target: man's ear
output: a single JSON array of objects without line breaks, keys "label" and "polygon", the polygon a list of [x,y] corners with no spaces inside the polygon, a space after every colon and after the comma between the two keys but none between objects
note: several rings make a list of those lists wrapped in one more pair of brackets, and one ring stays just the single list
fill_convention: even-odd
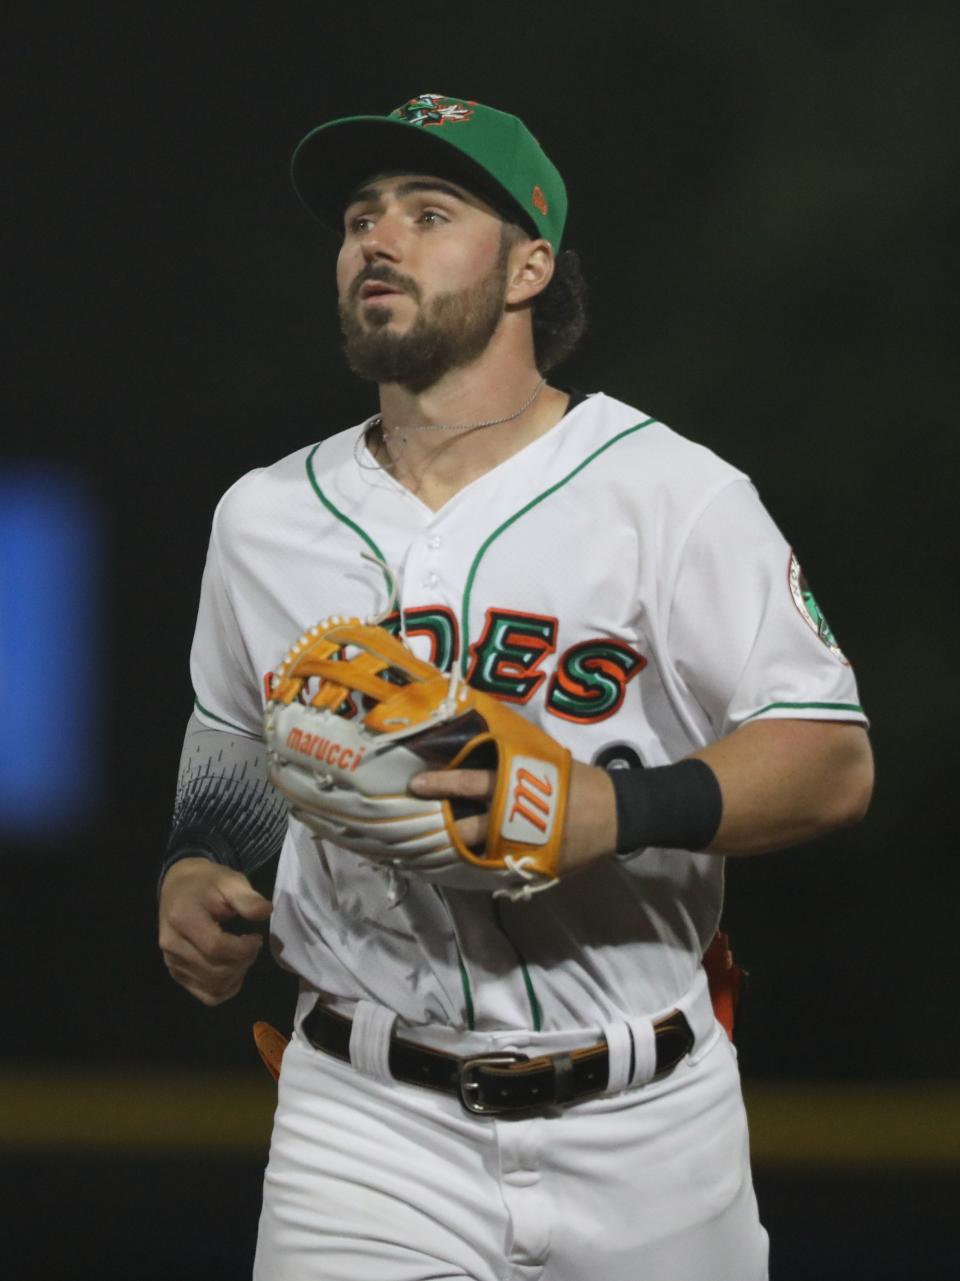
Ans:
[{"label": "man's ear", "polygon": [[554,251],[549,242],[541,238],[521,241],[511,249],[508,261],[506,300],[507,305],[521,305],[533,299],[546,288],[553,276],[555,268]]}]

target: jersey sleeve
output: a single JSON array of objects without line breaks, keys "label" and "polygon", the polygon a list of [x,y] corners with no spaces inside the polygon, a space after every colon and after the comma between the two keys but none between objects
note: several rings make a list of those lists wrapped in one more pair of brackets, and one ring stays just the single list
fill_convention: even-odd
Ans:
[{"label": "jersey sleeve", "polygon": [[741,477],[722,488],[695,520],[679,556],[669,612],[668,641],[674,671],[700,705],[718,738],[756,717],[866,722],[852,668],[840,649],[804,579],[793,552],[747,479]]},{"label": "jersey sleeve", "polygon": [[199,720],[210,728],[234,730],[253,737],[261,736],[262,701],[256,668],[245,646],[233,602],[220,548],[224,505],[222,500],[215,514],[202,581],[198,614],[190,661],[195,700],[195,709]]}]

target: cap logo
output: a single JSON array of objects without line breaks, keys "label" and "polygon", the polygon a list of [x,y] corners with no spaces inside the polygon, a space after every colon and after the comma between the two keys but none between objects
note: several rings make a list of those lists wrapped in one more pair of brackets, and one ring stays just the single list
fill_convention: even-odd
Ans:
[{"label": "cap logo", "polygon": [[471,119],[474,113],[471,105],[439,95],[424,94],[410,100],[405,104],[390,113],[391,117],[402,120],[406,123],[422,127],[441,126],[446,123],[461,123]]},{"label": "cap logo", "polygon": [[548,216],[549,206],[546,197],[541,187],[538,185],[533,188],[531,199],[532,204],[540,213],[544,217]]}]

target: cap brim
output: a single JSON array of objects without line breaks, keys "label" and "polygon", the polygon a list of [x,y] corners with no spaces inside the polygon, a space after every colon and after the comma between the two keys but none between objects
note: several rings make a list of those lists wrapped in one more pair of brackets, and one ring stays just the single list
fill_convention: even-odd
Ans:
[{"label": "cap brim", "polygon": [[540,234],[527,214],[505,188],[501,187],[479,163],[431,130],[381,116],[363,116],[340,119],[321,126],[309,133],[295,149],[291,163],[291,176],[295,190],[306,208],[325,226],[337,232],[343,231],[343,215],[350,197],[368,179],[381,172],[404,171],[449,178],[484,199],[505,216],[519,222],[535,236]]}]

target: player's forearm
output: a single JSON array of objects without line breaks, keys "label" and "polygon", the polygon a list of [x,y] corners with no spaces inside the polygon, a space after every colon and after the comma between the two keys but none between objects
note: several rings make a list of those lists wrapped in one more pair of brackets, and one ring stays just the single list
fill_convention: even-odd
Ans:
[{"label": "player's forearm", "polygon": [[869,803],[873,780],[872,754],[865,731],[858,725],[790,720],[755,721],[675,765],[608,774],[594,767],[574,764],[562,870],[568,875],[615,851],[625,856],[652,846],[736,856],[757,854],[798,844],[861,820]]},{"label": "player's forearm", "polygon": [[201,858],[249,874],[279,852],[287,826],[288,805],[269,780],[263,743],[228,731],[212,730],[191,715],[184,742],[171,833],[161,868],[161,880],[173,863],[190,858]]},{"label": "player's forearm", "polygon": [[867,733],[858,725],[794,720],[767,720],[750,723],[694,754],[714,771],[722,794],[722,815],[718,830],[707,847],[709,852],[733,856],[752,855],[803,843],[835,829],[854,824],[864,817],[873,788],[873,761]]}]

